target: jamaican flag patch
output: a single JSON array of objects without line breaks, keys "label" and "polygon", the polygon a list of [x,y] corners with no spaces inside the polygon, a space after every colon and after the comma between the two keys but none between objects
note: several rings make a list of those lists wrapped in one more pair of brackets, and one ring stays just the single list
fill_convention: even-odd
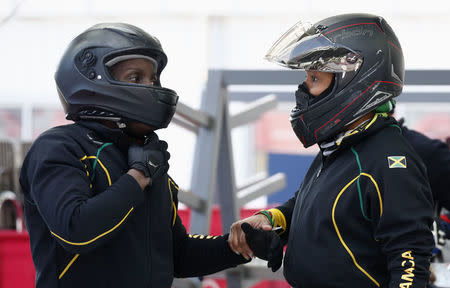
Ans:
[{"label": "jamaican flag patch", "polygon": [[389,156],[387,157],[388,161],[388,164],[389,168],[406,168],[407,166],[406,157],[404,156]]}]

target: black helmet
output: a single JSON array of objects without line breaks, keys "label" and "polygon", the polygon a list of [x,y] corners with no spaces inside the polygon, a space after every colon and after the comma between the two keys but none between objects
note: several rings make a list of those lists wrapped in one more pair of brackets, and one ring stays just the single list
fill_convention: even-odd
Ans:
[{"label": "black helmet", "polygon": [[400,94],[402,90],[404,77],[404,63],[402,50],[399,42],[392,29],[382,17],[368,14],[345,14],[324,19],[307,28],[300,21],[290,29],[274,44],[265,57],[268,60],[293,69],[315,70],[334,73],[334,83],[330,93],[314,101],[300,86],[296,93],[296,106],[291,112],[290,118],[293,129],[304,146],[308,147],[318,142],[326,140],[339,132],[346,126]]},{"label": "black helmet", "polygon": [[[167,58],[158,39],[133,25],[121,23],[101,23],[89,28],[78,36],[70,43],[61,60],[55,74],[57,89],[62,104],[66,113],[66,118],[74,121],[82,119],[106,119],[118,122],[120,127],[126,126],[126,122],[130,120],[141,122],[158,129],[167,127],[175,112],[178,97],[175,91],[161,87],[159,80],[160,74],[167,62]],[[156,71],[156,77],[155,86],[127,83],[116,80],[111,76],[109,69],[111,65],[125,59],[134,58],[140,56],[152,61]]]}]

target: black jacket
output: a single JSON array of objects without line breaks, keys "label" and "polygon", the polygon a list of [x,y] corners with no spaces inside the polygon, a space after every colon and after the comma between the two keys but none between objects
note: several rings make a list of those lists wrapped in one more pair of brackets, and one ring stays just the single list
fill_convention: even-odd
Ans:
[{"label": "black jacket", "polygon": [[416,131],[408,129],[406,126],[402,126],[402,133],[423,161],[427,169],[427,173],[434,199],[440,207],[443,207],[450,211],[450,150],[446,143],[436,139],[431,139],[424,135]]},{"label": "black jacket", "polygon": [[212,273],[245,262],[244,258],[233,253],[227,244],[227,236],[213,237],[198,236],[194,238],[188,235],[177,214],[178,200],[178,187],[172,179],[166,175],[161,179],[153,181],[152,186],[143,192],[137,182],[128,173],[127,152],[130,141],[119,129],[110,129],[96,122],[81,122],[74,124],[53,128],[40,136],[34,143],[23,164],[20,180],[25,199],[25,213],[33,259],[36,269],[36,287],[96,287],[170,287],[174,276],[179,277],[197,276]]},{"label": "black jacket", "polygon": [[433,220],[433,200],[423,163],[401,134],[401,130],[393,118],[378,117],[374,122],[357,133],[343,139],[337,151],[326,157],[320,153],[313,162],[296,196],[277,208],[282,212],[287,221],[287,231],[281,235],[288,244],[284,262],[284,274],[289,283],[295,287],[335,288],[344,287],[396,287],[425,287],[429,277],[429,260],[434,243],[430,227]]}]

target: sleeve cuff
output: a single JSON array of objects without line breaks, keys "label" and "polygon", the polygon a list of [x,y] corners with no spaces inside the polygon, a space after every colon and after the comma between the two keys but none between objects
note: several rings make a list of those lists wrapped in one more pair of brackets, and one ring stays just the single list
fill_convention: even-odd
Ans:
[{"label": "sleeve cuff", "polygon": [[275,208],[272,208],[268,210],[272,215],[274,224],[273,226],[276,227],[281,227],[282,229],[282,233],[286,231],[287,227],[287,223],[284,215],[281,211]]}]

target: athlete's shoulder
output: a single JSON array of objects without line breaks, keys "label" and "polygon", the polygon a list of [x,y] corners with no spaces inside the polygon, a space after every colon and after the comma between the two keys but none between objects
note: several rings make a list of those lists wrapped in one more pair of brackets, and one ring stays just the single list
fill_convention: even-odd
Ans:
[{"label": "athlete's shoulder", "polygon": [[393,124],[385,127],[374,134],[367,140],[366,144],[370,149],[371,153],[377,154],[394,153],[415,153],[410,144],[407,140],[402,134],[402,129],[397,124]]},{"label": "athlete's shoulder", "polygon": [[81,153],[80,145],[78,141],[80,139],[80,135],[81,134],[77,133],[78,125],[74,124],[70,124],[66,125],[58,126],[49,129],[42,133],[33,143],[29,151],[27,156],[33,154],[37,157],[36,155],[40,156],[37,158],[58,156],[62,154],[73,154],[77,155]]},{"label": "athlete's shoulder", "polygon": [[74,134],[74,129],[78,129],[76,123],[71,123],[73,124],[69,124],[58,126],[53,127],[45,131],[37,137],[37,139],[33,142],[35,143],[48,140],[49,139],[53,139],[58,138],[62,139],[67,138],[72,138],[77,136],[75,135]]},{"label": "athlete's shoulder", "polygon": [[377,170],[381,168],[389,169],[392,168],[406,168],[412,165],[418,167],[422,170],[424,164],[417,153],[403,135],[400,126],[393,124],[387,126],[373,134],[356,147],[355,148],[358,153],[360,158],[372,169]]}]

